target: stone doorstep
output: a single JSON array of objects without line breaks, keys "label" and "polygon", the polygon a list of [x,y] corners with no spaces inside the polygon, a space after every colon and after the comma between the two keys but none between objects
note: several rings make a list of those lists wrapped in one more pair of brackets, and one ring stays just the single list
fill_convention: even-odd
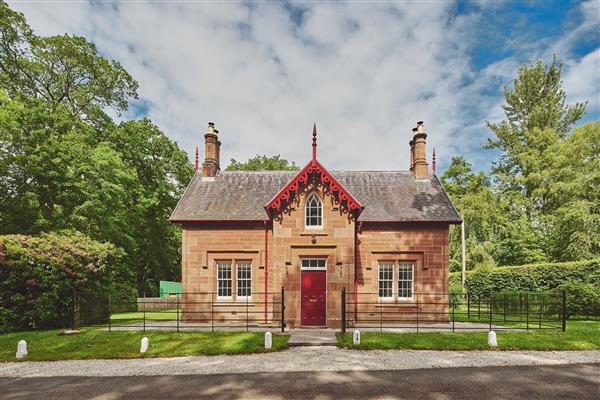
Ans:
[{"label": "stone doorstep", "polygon": [[290,329],[290,338],[287,345],[292,347],[296,346],[337,346],[337,341],[335,335],[336,331],[327,329]]}]

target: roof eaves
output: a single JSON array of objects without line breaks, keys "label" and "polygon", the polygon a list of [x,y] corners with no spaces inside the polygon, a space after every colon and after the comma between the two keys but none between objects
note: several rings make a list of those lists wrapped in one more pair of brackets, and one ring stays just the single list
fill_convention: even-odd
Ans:
[{"label": "roof eaves", "polygon": [[177,223],[177,221],[173,217],[175,213],[178,209],[180,205],[180,204],[184,198],[186,193],[190,187],[192,183],[200,171],[196,170],[194,174],[188,183],[186,187],[186,188],[178,201],[176,206],[173,210],[169,218],[169,222],[172,223]]}]

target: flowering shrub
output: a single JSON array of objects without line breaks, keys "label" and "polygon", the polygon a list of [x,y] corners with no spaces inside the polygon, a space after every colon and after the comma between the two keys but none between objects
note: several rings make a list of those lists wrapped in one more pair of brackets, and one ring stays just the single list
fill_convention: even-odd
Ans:
[{"label": "flowering shrub", "polygon": [[10,235],[0,236],[0,332],[63,327],[73,324],[91,324],[106,321],[108,314],[108,299],[109,293],[115,298],[135,299],[133,278],[122,262],[123,252],[111,244],[97,242],[78,232],[61,234],[51,233],[38,236]]}]

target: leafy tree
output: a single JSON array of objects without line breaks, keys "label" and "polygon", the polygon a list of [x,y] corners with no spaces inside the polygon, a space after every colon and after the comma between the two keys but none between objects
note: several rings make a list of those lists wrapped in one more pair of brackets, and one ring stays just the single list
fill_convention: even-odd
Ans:
[{"label": "leafy tree", "polygon": [[[480,264],[485,264],[491,267],[495,264],[493,258],[493,240],[496,235],[495,231],[498,225],[500,207],[489,188],[489,181],[483,173],[474,173],[471,165],[463,157],[454,156],[450,166],[440,177],[442,183],[465,221],[467,248],[466,258],[467,262],[467,269],[471,269]],[[453,272],[461,269],[462,252],[461,247],[461,233],[459,227],[451,232],[450,250],[451,256],[450,267]]]},{"label": "leafy tree", "polygon": [[246,162],[239,162],[234,159],[231,159],[230,164],[226,167],[225,171],[260,171],[275,170],[296,171],[300,169],[293,160],[290,164],[288,160],[280,158],[280,154],[269,157],[262,155],[257,155]]},{"label": "leafy tree", "polygon": [[11,10],[4,2],[0,2],[0,233],[16,233],[36,235],[41,232],[78,230],[95,240],[110,242],[125,251],[124,261],[135,278],[140,293],[155,291],[159,279],[178,279],[180,275],[180,229],[167,221],[171,212],[193,173],[193,168],[185,153],[156,126],[146,119],[115,124],[104,111],[108,106],[119,111],[126,110],[128,99],[136,97],[137,82],[116,62],[107,60],[97,53],[95,46],[82,38],[68,35],[48,37],[35,36],[22,15]]},{"label": "leafy tree", "polygon": [[578,103],[571,105],[566,105],[566,94],[563,88],[561,79],[562,65],[553,58],[551,65],[545,65],[541,60],[533,61],[520,67],[512,88],[504,87],[505,104],[503,107],[506,119],[497,124],[487,123],[498,139],[489,141],[487,148],[498,149],[502,152],[494,167],[493,172],[506,196],[517,207],[521,207],[529,218],[536,218],[535,213],[539,211],[544,212],[547,200],[545,191],[540,188],[540,175],[548,166],[548,160],[543,157],[547,149],[567,136],[574,123],[585,114],[586,103]]},{"label": "leafy tree", "polygon": [[[473,172],[469,163],[461,157],[455,157],[451,165],[441,178],[446,189],[466,221],[467,265],[469,269],[479,266],[489,269],[491,265],[515,265],[552,260],[561,261],[592,258],[600,255],[600,144],[600,122],[591,122],[571,132],[572,126],[584,115],[585,103],[568,105],[560,78],[562,66],[554,59],[550,65],[545,65],[539,60],[520,67],[512,88],[505,88],[505,120],[497,124],[488,124],[497,137],[485,147],[500,149],[500,156],[494,164],[490,177]],[[456,229],[451,235],[451,267],[455,270],[460,269],[460,233]]]},{"label": "leafy tree", "polygon": [[59,105],[63,105],[73,115],[100,124],[106,123],[109,119],[102,110],[106,107],[112,107],[118,112],[126,110],[128,106],[127,98],[137,98],[137,83],[116,60],[110,61],[99,55],[95,46],[82,37],[67,35],[44,37],[36,36],[31,30],[22,14],[15,12],[4,2],[0,2],[0,82],[11,96],[21,95],[43,100],[52,111]]},{"label": "leafy tree", "polygon": [[137,220],[132,233],[136,240],[135,250],[130,251],[131,262],[136,264],[138,286],[149,292],[156,292],[158,280],[180,280],[181,237],[180,227],[167,222],[180,197],[193,174],[193,168],[185,153],[156,126],[148,118],[137,121],[123,122],[117,129],[110,131],[108,139],[120,152],[125,163],[133,170],[136,177],[135,184],[129,189],[132,205],[129,211],[135,215]]},{"label": "leafy tree", "polygon": [[548,153],[553,157],[553,164],[551,170],[552,179],[548,185],[548,191],[553,207],[545,217],[546,223],[549,227],[548,238],[548,251],[554,259],[563,260],[580,260],[600,256],[600,121],[588,123],[574,130],[572,134],[563,141],[555,146]]}]

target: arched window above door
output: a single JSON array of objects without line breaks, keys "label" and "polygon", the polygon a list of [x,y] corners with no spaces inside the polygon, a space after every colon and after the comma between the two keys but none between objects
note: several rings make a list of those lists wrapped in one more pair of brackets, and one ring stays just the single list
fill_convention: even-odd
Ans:
[{"label": "arched window above door", "polygon": [[312,193],[307,199],[305,206],[305,227],[309,229],[323,229],[323,207],[322,202],[320,198],[316,193]]}]

